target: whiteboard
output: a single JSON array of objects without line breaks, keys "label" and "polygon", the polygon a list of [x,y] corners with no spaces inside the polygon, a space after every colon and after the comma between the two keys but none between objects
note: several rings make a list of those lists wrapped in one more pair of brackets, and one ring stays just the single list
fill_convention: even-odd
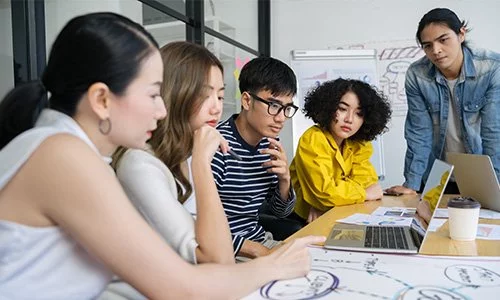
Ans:
[{"label": "whiteboard", "polygon": [[410,65],[425,55],[422,48],[417,46],[413,38],[408,40],[396,40],[369,42],[357,44],[353,44],[337,47],[337,49],[376,49],[377,53],[377,68],[378,86],[391,103],[392,112],[392,116],[405,116],[407,109],[407,102],[405,88],[405,81],[406,73]]},{"label": "whiteboard", "polygon": [[[297,102],[299,105],[300,109],[292,119],[293,154],[295,154],[299,139],[307,128],[314,125],[313,121],[305,117],[302,111],[304,104],[304,97],[310,89],[319,85],[325,81],[336,79],[340,77],[360,80],[378,87],[376,50],[372,49],[351,49],[345,50],[293,50],[291,53],[291,66],[297,77],[298,85]],[[371,160],[381,181],[385,176],[385,165],[383,151],[383,139],[380,135],[376,140],[372,141],[374,150]]]}]

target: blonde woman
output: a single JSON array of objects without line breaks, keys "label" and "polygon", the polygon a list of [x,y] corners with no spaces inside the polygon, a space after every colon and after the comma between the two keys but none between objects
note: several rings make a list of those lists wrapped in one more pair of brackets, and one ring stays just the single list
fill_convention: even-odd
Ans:
[{"label": "blonde woman", "polygon": [[[146,150],[128,150],[122,157],[115,160],[117,176],[132,202],[144,217],[181,256],[190,263],[234,263],[229,229],[213,178],[210,167],[212,156],[218,148],[227,149],[227,143],[214,128],[221,116],[224,94],[223,67],[217,58],[208,50],[201,46],[187,42],[174,42],[162,47],[160,51],[164,65],[163,81],[161,93],[168,111],[167,117],[159,122]],[[193,218],[187,208],[183,204],[187,201],[198,208],[197,219]]]}]

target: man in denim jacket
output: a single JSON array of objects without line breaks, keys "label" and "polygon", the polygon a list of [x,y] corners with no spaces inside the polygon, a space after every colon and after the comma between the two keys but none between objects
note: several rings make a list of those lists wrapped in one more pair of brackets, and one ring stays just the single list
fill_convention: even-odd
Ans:
[{"label": "man in denim jacket", "polygon": [[[406,89],[408,110],[405,127],[405,136],[407,143],[404,174],[406,180],[403,186],[395,186],[388,190],[392,192],[413,193],[419,190],[426,180],[435,159],[445,159],[446,152],[485,154],[491,157],[497,175],[500,179],[500,54],[491,51],[469,48],[465,42],[465,35],[468,30],[465,22],[459,20],[455,13],[448,9],[437,8],[430,11],[421,19],[417,32],[417,39],[425,52],[426,56],[411,65],[406,75]],[[458,193],[457,186],[452,184],[448,192]]]}]

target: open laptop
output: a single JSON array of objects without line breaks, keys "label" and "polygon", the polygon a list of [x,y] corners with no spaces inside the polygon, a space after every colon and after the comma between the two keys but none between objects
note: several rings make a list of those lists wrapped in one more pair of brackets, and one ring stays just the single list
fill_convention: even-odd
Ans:
[{"label": "open laptop", "polygon": [[[328,249],[346,250],[376,252],[389,253],[402,253],[417,254],[426,233],[426,227],[423,226],[418,219],[414,218],[412,222],[411,226],[380,226],[362,225],[344,224],[336,223],[332,229],[325,243],[324,247]],[[440,160],[436,159],[433,165],[422,194],[427,197],[437,197],[435,204],[441,200],[444,190],[453,170],[453,166],[446,163]]]},{"label": "open laptop", "polygon": [[482,207],[498,211],[500,211],[500,186],[493,165],[489,156],[483,155],[456,153],[447,152],[447,161],[455,166],[454,176],[461,196],[466,197],[471,197],[480,202]]}]

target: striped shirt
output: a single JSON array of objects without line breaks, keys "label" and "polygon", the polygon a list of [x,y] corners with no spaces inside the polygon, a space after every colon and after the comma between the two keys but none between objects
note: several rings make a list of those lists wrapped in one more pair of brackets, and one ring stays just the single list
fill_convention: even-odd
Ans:
[{"label": "striped shirt", "polygon": [[212,169],[218,190],[229,224],[232,236],[234,252],[236,255],[240,250],[245,239],[260,242],[264,241],[264,229],[258,222],[258,217],[259,208],[266,199],[270,209],[277,217],[284,218],[292,212],[295,202],[295,195],[291,187],[288,199],[282,200],[280,194],[277,175],[267,172],[267,168],[262,166],[263,163],[270,160],[270,155],[260,153],[259,149],[266,149],[270,146],[267,138],[263,138],[256,147],[252,146],[245,142],[238,132],[234,121],[238,115],[234,115],[216,127],[228,142],[231,149],[241,156],[242,160],[238,161],[229,154],[224,154],[216,151],[212,164]]}]

